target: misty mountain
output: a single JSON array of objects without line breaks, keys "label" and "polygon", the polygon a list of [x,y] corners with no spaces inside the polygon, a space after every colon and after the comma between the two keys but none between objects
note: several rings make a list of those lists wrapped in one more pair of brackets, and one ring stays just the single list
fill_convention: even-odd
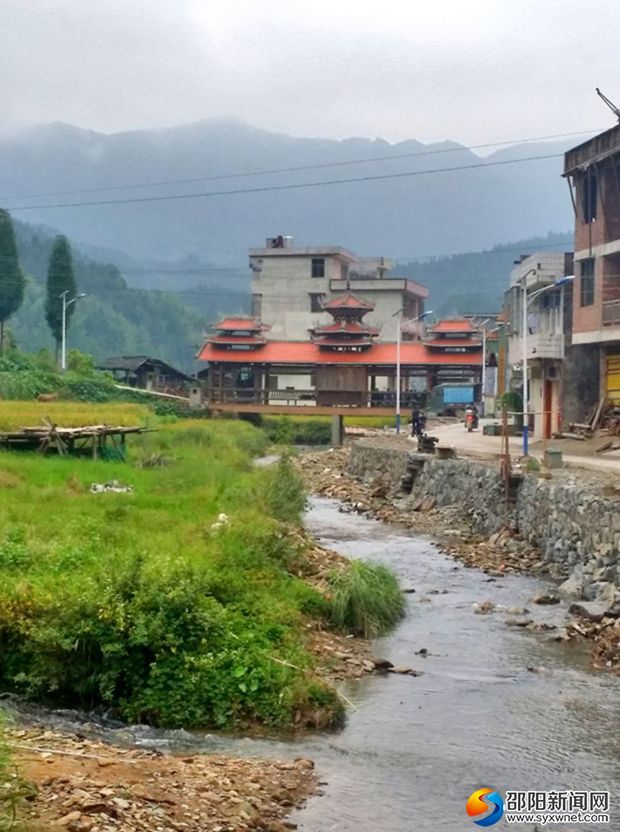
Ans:
[{"label": "misty mountain", "polygon": [[[571,204],[561,175],[561,153],[574,142],[529,144],[506,148],[483,158],[454,142],[426,145],[414,140],[391,144],[381,139],[352,138],[342,141],[296,137],[264,131],[235,120],[212,120],[160,130],[144,130],[107,135],[58,123],[0,136],[0,204],[21,220],[61,228],[71,239],[127,255],[140,263],[148,262],[150,273],[127,278],[138,285],[152,285],[153,263],[181,262],[191,255],[205,267],[193,282],[211,284],[222,280],[212,265],[245,268],[247,247],[261,245],[265,235],[292,234],[300,244],[339,244],[359,253],[415,258],[488,248],[501,241],[545,234],[549,229],[571,227]],[[241,191],[235,194],[110,205],[52,208],[44,205],[216,192]],[[288,190],[287,185],[425,171],[439,173]],[[555,158],[495,166],[494,162],[555,153]],[[168,286],[192,284],[179,270],[162,280]],[[247,275],[229,272],[226,285],[247,286]],[[180,179],[193,181],[147,188],[136,185]],[[311,169],[258,175],[249,174],[303,166]],[[446,169],[480,164],[484,167],[453,171]],[[274,186],[285,190],[246,192]],[[383,161],[359,162],[380,157]]]}]

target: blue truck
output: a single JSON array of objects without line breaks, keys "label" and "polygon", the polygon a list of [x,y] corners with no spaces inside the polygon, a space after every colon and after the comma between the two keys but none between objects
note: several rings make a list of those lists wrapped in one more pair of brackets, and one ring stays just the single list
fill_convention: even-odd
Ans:
[{"label": "blue truck", "polygon": [[458,412],[464,410],[467,405],[474,401],[474,385],[469,383],[447,383],[437,385],[432,389],[429,401],[429,411],[438,415],[457,416]]}]

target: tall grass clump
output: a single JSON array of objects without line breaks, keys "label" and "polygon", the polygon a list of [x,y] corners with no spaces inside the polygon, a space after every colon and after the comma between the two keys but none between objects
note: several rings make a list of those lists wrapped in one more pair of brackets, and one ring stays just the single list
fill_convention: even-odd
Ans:
[{"label": "tall grass clump", "polygon": [[306,504],[306,495],[302,479],[294,467],[289,456],[285,455],[278,462],[271,474],[271,479],[267,493],[267,501],[273,516],[282,521],[298,522]]},{"label": "tall grass clump", "polygon": [[361,561],[352,561],[345,569],[335,572],[330,576],[331,602],[331,616],[334,626],[346,632],[367,638],[377,637],[389,631],[404,615],[405,603],[396,578],[386,567]]}]

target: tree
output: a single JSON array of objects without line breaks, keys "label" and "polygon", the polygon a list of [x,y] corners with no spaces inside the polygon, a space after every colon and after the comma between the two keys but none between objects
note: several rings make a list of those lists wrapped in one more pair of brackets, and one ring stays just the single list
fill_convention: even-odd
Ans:
[{"label": "tree", "polygon": [[24,300],[25,279],[19,263],[12,221],[9,213],[0,208],[0,353],[4,353],[5,333],[4,329],[6,321],[18,310]]},{"label": "tree", "polygon": [[[70,245],[66,237],[61,234],[55,238],[49,261],[47,275],[47,294],[45,306],[45,314],[48,325],[55,340],[57,361],[62,339],[62,317],[63,301],[62,297],[65,292],[68,300],[75,298],[77,289],[74,274],[72,255]],[[66,307],[66,327],[68,328],[70,320],[75,309],[75,303]]]}]

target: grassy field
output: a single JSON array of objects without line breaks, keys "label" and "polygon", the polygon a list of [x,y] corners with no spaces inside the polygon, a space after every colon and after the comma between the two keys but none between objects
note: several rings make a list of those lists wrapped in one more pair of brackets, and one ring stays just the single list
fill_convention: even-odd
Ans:
[{"label": "grassy field", "polygon": [[84,425],[100,424],[133,426],[151,423],[155,421],[152,411],[143,405],[128,403],[104,403],[100,404],[77,402],[41,402],[34,401],[0,401],[0,430],[10,430],[23,426],[33,426],[40,425],[44,419],[49,419],[57,425],[65,427],[74,427]]},{"label": "grassy field", "polygon": [[[106,706],[125,719],[171,725],[228,727],[249,722],[291,725],[295,714],[322,708],[336,723],[343,714],[336,694],[312,675],[312,660],[302,645],[306,615],[330,618],[326,600],[290,573],[300,555],[284,523],[298,519],[305,498],[288,462],[271,469],[254,468],[250,460],[266,448],[266,434],[243,422],[198,420],[167,425],[130,443],[131,460],[129,464],[0,452],[0,684],[46,703],[81,707]],[[115,479],[132,486],[132,493],[92,493],[89,485]],[[221,513],[228,518],[217,525]]]}]

